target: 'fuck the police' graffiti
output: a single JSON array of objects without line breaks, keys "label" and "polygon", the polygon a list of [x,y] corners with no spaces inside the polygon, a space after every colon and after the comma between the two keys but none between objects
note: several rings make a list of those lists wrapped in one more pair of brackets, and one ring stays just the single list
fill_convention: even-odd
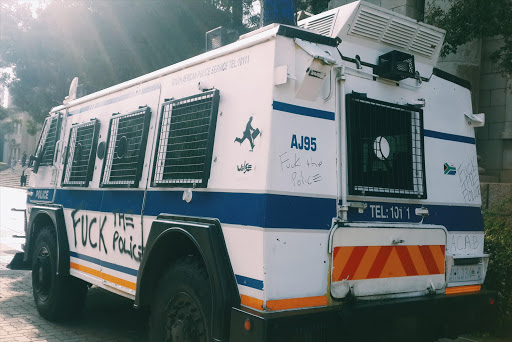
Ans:
[{"label": "'fuck the police' graffiti", "polygon": [[[102,214],[89,214],[81,212],[81,208],[76,208],[71,214],[74,237],[74,246],[77,247],[79,242],[84,247],[96,249],[105,254],[110,252],[129,255],[135,261],[140,262],[143,251],[143,246],[135,242],[133,236],[136,232],[132,215],[115,211],[112,213]],[[112,243],[109,247],[105,241],[105,236],[111,236]]]}]

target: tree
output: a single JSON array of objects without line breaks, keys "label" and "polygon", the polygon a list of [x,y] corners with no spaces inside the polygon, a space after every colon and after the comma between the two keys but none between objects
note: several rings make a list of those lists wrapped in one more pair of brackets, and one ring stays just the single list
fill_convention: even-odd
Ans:
[{"label": "tree", "polygon": [[216,7],[211,0],[160,0],[102,1],[86,0],[82,1],[56,0],[49,2],[45,8],[39,10],[37,19],[32,17],[29,7],[14,0],[5,0],[0,6],[1,37],[0,42],[0,68],[13,67],[14,75],[5,76],[13,99],[13,103],[19,110],[28,112],[36,122],[41,122],[53,106],[59,105],[67,94],[71,80],[77,75],[90,93],[170,65],[200,53],[204,51],[204,35],[207,31],[231,21],[231,14]]},{"label": "tree", "polygon": [[322,12],[326,10],[328,7],[329,0],[295,0],[296,2],[296,7],[297,11],[302,10],[309,12],[313,14],[317,14]]},{"label": "tree", "polygon": [[4,139],[5,136],[13,132],[14,129],[12,120],[8,120],[11,118],[12,114],[10,110],[1,106],[0,107],[0,139]]},{"label": "tree", "polygon": [[444,57],[450,53],[455,53],[458,47],[477,38],[486,38],[498,36],[503,37],[504,44],[490,56],[504,74],[512,78],[512,0],[449,0],[450,9],[444,10],[434,1],[425,11],[425,22],[447,30],[444,46],[441,51],[441,56]]}]

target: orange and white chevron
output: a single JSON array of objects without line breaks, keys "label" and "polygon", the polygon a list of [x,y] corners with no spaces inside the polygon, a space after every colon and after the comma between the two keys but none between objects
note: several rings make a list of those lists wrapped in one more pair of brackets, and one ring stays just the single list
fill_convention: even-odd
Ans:
[{"label": "orange and white chevron", "polygon": [[445,245],[409,245],[407,246],[349,246],[335,247],[333,253],[333,260],[332,281],[334,282],[346,279],[351,280],[373,279],[429,275],[441,274],[445,273]]}]

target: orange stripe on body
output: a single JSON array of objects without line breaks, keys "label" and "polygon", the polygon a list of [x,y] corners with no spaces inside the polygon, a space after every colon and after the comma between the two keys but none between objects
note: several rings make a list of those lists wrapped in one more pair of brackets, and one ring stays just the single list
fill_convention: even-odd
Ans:
[{"label": "orange stripe on body", "polygon": [[353,245],[349,247],[335,247],[333,251],[333,260],[332,281],[338,281],[345,266],[354,248]]},{"label": "orange stripe on body", "polygon": [[403,277],[408,276],[402,264],[395,247],[393,247],[389,256],[382,270],[381,274],[379,278],[388,278]]},{"label": "orange stripe on body", "polygon": [[478,292],[481,290],[481,285],[468,285],[468,286],[448,287],[445,291],[446,294],[457,294],[461,293]]},{"label": "orange stripe on body", "polygon": [[440,274],[440,272],[438,268],[435,260],[431,251],[430,246],[426,245],[421,245],[423,246],[419,246],[420,252],[422,255],[426,265],[429,272],[429,274]]},{"label": "orange stripe on body", "polygon": [[415,245],[411,245],[413,246],[407,246],[410,254],[413,261],[418,274],[419,275],[428,275],[430,274],[419,248],[419,246]]},{"label": "orange stripe on body", "polygon": [[241,304],[258,310],[263,310],[263,301],[259,299],[241,294]]},{"label": "orange stripe on body", "polygon": [[442,245],[439,246],[435,245],[431,245],[430,247],[433,257],[435,261],[440,274],[446,273],[445,272],[445,247]]},{"label": "orange stripe on body", "polygon": [[302,308],[308,307],[323,306],[327,306],[327,300],[326,296],[316,296],[314,297],[309,297],[295,298],[274,300],[270,300],[266,302],[266,306],[268,310],[276,311],[277,310],[282,310]]},{"label": "orange stripe on body", "polygon": [[71,262],[70,263],[70,267],[77,270],[97,277],[105,280],[122,286],[132,290],[136,290],[136,284],[132,282],[113,276],[94,269],[86,266]]},{"label": "orange stripe on body", "polygon": [[372,267],[369,272],[366,279],[376,278],[380,278],[380,276],[388,258],[391,253],[392,249],[392,246],[381,246],[374,263],[373,263]]},{"label": "orange stripe on body", "polygon": [[414,262],[410,255],[408,246],[396,246],[395,249],[407,276],[414,276],[418,275],[418,273],[415,267]]},{"label": "orange stripe on body", "polygon": [[366,279],[371,268],[377,256],[380,249],[380,246],[370,246],[367,250],[356,271],[353,278],[350,279],[353,280]]},{"label": "orange stripe on body", "polygon": [[341,280],[345,279],[354,280],[354,276],[356,271],[368,248],[368,246],[356,246],[352,252],[341,274],[337,280]]}]

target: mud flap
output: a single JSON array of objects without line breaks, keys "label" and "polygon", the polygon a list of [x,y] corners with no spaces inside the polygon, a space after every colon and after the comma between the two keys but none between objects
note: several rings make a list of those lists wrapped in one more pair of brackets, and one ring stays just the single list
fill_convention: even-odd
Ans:
[{"label": "mud flap", "polygon": [[11,261],[6,267],[12,270],[30,270],[31,268],[31,264],[30,266],[29,262],[24,261],[24,254],[23,252],[20,252],[16,253]]}]

